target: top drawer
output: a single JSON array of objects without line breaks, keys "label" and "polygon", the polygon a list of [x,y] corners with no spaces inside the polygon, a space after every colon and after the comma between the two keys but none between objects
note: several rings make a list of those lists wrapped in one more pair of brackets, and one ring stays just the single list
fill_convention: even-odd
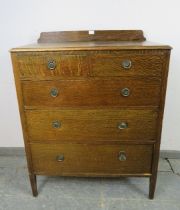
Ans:
[{"label": "top drawer", "polygon": [[161,76],[162,66],[162,59],[159,55],[145,54],[139,54],[138,51],[136,52],[123,52],[116,54],[112,53],[108,54],[102,53],[94,55],[91,60],[92,70],[92,75],[95,76],[152,76],[159,77]]},{"label": "top drawer", "polygon": [[60,77],[66,78],[67,77],[86,77],[89,73],[90,68],[89,63],[89,58],[87,54],[82,52],[73,52],[69,53],[57,52],[25,52],[27,53],[22,53],[18,54],[17,59],[17,63],[19,71],[20,76],[22,79],[25,78],[33,78],[42,79]]},{"label": "top drawer", "polygon": [[127,52],[127,51],[86,51],[44,52],[22,52],[17,54],[17,64],[20,76],[23,79],[30,78],[43,79],[52,78],[52,79],[56,77],[65,79],[71,77],[71,78],[80,77],[104,77],[108,76],[112,77],[125,76],[161,76],[162,66],[163,62],[162,55],[157,53],[156,54],[148,53],[148,49],[145,53],[137,50]]}]

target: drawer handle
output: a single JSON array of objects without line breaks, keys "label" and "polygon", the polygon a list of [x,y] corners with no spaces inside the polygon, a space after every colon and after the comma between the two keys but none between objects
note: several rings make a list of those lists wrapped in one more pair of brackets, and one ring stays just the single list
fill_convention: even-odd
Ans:
[{"label": "drawer handle", "polygon": [[52,122],[52,127],[55,128],[60,128],[61,126],[61,122],[57,120]]},{"label": "drawer handle", "polygon": [[53,60],[49,60],[48,62],[48,66],[47,64],[49,70],[54,70],[56,67],[56,62]]},{"label": "drawer handle", "polygon": [[120,151],[119,154],[119,158],[118,156],[119,161],[126,161],[127,159],[125,151]]},{"label": "drawer handle", "polygon": [[122,63],[122,67],[126,70],[131,68],[132,67],[132,63],[131,60],[123,60]]},{"label": "drawer handle", "polygon": [[129,88],[123,88],[121,91],[121,95],[125,97],[129,96],[130,95],[130,91]]},{"label": "drawer handle", "polygon": [[57,156],[56,159],[59,163],[60,162],[64,161],[64,156],[65,155],[61,154]]},{"label": "drawer handle", "polygon": [[50,92],[50,95],[53,97],[57,97],[59,92],[57,88],[52,88]]},{"label": "drawer handle", "polygon": [[128,123],[126,122],[123,122],[119,123],[118,128],[121,130],[129,128],[128,127]]}]

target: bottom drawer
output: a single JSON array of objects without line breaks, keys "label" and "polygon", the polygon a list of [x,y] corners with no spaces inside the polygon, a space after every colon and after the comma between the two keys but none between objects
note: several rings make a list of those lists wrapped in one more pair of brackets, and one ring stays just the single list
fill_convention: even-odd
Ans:
[{"label": "bottom drawer", "polygon": [[151,164],[153,148],[153,145],[114,145],[110,144],[106,145],[84,144],[39,144],[31,144],[31,148],[33,164],[35,174],[50,175],[73,175],[82,176],[116,176],[126,174],[131,175],[140,174],[145,175],[151,174]]}]

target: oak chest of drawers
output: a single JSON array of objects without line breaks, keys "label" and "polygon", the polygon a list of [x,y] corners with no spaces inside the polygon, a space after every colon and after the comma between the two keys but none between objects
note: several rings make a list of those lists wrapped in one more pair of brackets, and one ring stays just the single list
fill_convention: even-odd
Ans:
[{"label": "oak chest of drawers", "polygon": [[94,31],[54,32],[42,33],[37,44],[12,49],[11,52],[23,132],[30,179],[33,195],[37,195],[36,175],[89,176],[115,177],[122,176],[129,176],[150,177],[149,198],[153,199],[156,182],[162,124],[168,69],[171,46],[159,45],[145,41],[142,30],[121,31]]}]

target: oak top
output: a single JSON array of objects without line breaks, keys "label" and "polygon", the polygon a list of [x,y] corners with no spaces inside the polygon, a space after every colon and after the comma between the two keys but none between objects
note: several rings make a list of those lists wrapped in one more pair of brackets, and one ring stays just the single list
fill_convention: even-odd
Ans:
[{"label": "oak top", "polygon": [[168,45],[165,45],[151,42],[145,41],[141,42],[119,41],[109,41],[105,42],[95,41],[91,41],[89,42],[74,42],[54,43],[43,43],[26,45],[21,47],[11,49],[10,51],[12,52],[25,51],[52,51],[71,50],[111,50],[140,49],[170,49],[172,48]]},{"label": "oak top", "polygon": [[172,49],[169,45],[158,44],[156,43],[145,41],[146,39],[143,34],[142,30],[105,30],[101,31],[71,31],[49,32],[41,32],[39,40],[38,38],[38,43],[27,45],[20,47],[11,49],[10,52],[29,51],[51,51],[74,50],[111,50],[146,49]]}]

